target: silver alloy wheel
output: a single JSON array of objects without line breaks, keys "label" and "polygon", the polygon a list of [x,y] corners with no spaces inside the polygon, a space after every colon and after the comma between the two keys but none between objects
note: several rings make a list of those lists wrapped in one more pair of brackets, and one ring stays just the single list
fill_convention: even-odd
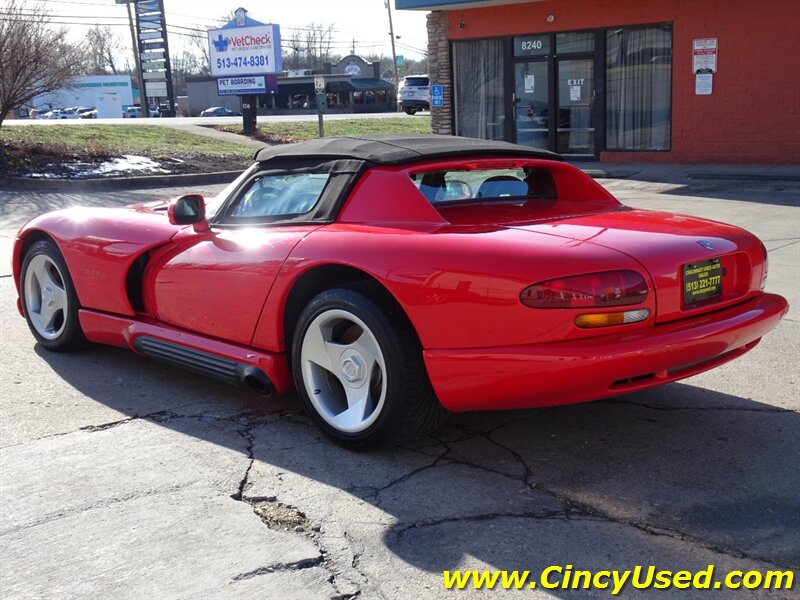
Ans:
[{"label": "silver alloy wheel", "polygon": [[68,305],[69,301],[62,274],[55,262],[45,254],[38,254],[31,259],[27,266],[24,283],[25,311],[37,333],[45,339],[53,340],[59,337],[66,326]]},{"label": "silver alloy wheel", "polygon": [[309,325],[302,340],[301,355],[301,367],[303,382],[311,402],[317,412],[330,426],[343,433],[357,433],[365,430],[376,421],[384,406],[387,388],[386,379],[386,367],[383,354],[375,336],[361,319],[346,310],[333,309],[322,312]]}]

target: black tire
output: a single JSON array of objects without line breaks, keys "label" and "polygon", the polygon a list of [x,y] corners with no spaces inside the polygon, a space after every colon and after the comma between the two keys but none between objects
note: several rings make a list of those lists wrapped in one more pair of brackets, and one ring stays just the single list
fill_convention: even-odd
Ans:
[{"label": "black tire", "polygon": [[[447,413],[435,397],[423,362],[421,345],[404,313],[378,284],[361,283],[328,290],[314,297],[302,311],[293,337],[292,362],[296,387],[308,413],[325,434],[341,446],[355,450],[397,445],[431,431],[443,420]],[[348,406],[347,394],[359,385],[368,389],[363,421],[350,430],[339,424]],[[380,356],[372,368],[364,366],[361,382],[348,383],[347,360],[357,361],[359,348],[374,348],[369,339],[376,343]],[[334,373],[308,358],[313,352],[315,331],[320,331],[326,347],[330,343],[339,359]],[[361,364],[370,364],[370,352],[363,352]],[[328,326],[331,340],[326,340]]]},{"label": "black tire", "polygon": [[411,116],[416,115],[414,114],[418,111],[415,108],[411,107],[408,107],[404,108],[404,112],[408,115]]},{"label": "black tire", "polygon": [[[65,261],[57,246],[52,241],[37,241],[26,252],[22,265],[20,284],[20,297],[28,326],[39,344],[50,351],[63,352],[78,350],[86,347],[88,343],[81,329],[78,317],[79,303],[72,279]],[[57,307],[52,313],[52,319],[44,319],[42,310],[43,305],[47,300]]]}]

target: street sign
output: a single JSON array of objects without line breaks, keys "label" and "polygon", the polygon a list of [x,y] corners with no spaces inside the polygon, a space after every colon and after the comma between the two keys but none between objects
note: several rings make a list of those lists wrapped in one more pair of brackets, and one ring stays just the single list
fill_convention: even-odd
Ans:
[{"label": "street sign", "polygon": [[434,84],[436,85],[431,85],[431,105],[434,107],[443,107],[444,103],[443,85],[439,84]]},{"label": "street sign", "polygon": [[325,80],[324,76],[316,75],[314,79],[315,88],[315,92],[318,94],[324,93],[325,89]]},{"label": "street sign", "polygon": [[222,96],[229,95],[239,95],[262,94],[267,93],[267,86],[265,76],[246,76],[242,77],[218,78],[217,83],[218,95]]},{"label": "street sign", "polygon": [[396,55],[396,63],[397,67],[401,67],[405,66],[405,59],[403,55]]}]

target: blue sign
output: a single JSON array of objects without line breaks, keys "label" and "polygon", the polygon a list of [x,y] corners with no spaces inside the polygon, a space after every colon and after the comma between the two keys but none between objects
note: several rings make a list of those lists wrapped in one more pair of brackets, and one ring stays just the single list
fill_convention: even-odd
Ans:
[{"label": "blue sign", "polygon": [[443,107],[444,103],[443,85],[439,84],[431,85],[431,103],[433,107]]}]

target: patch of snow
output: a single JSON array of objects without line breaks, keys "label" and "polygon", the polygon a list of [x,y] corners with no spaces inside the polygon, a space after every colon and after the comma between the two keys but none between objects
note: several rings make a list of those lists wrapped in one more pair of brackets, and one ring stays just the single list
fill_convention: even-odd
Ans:
[{"label": "patch of snow", "polygon": [[[98,165],[87,163],[68,163],[61,166],[68,171],[69,175],[44,172],[45,173],[27,173],[25,177],[50,179],[61,178],[85,178],[93,176],[110,176],[122,173],[135,172],[142,174],[167,174],[171,171],[162,168],[158,163],[146,157],[131,155],[113,158]],[[54,168],[54,165],[47,165]]]},{"label": "patch of snow", "polygon": [[96,167],[87,169],[81,169],[80,171],[83,176],[90,175],[107,175],[120,172],[139,171],[153,173],[169,173],[169,171],[160,167],[158,163],[148,158],[134,155],[125,155],[120,158],[113,158],[100,164]]},{"label": "patch of snow", "polygon": [[27,173],[23,175],[24,177],[35,178],[48,179],[52,179],[59,178],[59,175],[53,173],[49,173]]}]

